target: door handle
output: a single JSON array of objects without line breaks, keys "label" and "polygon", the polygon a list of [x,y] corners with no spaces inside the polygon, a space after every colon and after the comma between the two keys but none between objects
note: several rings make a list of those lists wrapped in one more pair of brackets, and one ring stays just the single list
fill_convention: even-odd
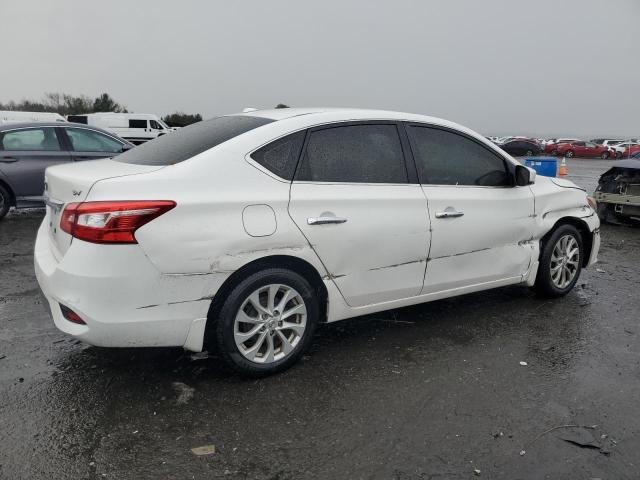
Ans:
[{"label": "door handle", "polygon": [[2,157],[0,160],[1,163],[13,163],[18,161],[18,158],[14,157]]},{"label": "door handle", "polygon": [[436,212],[435,215],[436,218],[451,218],[460,217],[464,215],[464,213],[460,211],[450,210],[451,211]]},{"label": "door handle", "polygon": [[345,223],[348,219],[332,216],[321,216],[319,217],[311,217],[307,218],[308,225],[336,224],[340,224]]}]

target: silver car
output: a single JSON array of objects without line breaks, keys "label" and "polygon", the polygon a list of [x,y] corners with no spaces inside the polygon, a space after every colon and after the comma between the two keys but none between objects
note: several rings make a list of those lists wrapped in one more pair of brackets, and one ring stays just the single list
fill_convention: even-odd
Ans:
[{"label": "silver car", "polygon": [[47,167],[62,163],[112,157],[133,147],[129,142],[101,129],[80,124],[56,122],[10,124],[0,126],[0,220],[4,217],[12,206],[22,208],[43,206],[44,172]]}]

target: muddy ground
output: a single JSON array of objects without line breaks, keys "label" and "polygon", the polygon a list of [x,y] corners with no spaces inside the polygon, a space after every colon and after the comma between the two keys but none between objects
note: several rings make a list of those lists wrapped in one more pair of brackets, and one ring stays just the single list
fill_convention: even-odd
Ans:
[{"label": "muddy ground", "polygon": [[[354,478],[417,479],[483,478],[502,479],[640,479],[640,229],[603,226],[600,264],[583,273],[576,289],[563,300],[540,300],[526,288],[510,287],[364,317],[322,327],[310,351],[299,365],[280,375],[261,380],[248,380],[226,373],[214,357],[201,359],[178,349],[108,350],[86,346],[57,331],[40,303],[32,265],[33,240],[42,214],[38,211],[11,215],[0,224],[0,479],[160,478],[165,479],[350,479]],[[575,181],[593,191],[598,175],[610,165],[609,161],[571,160],[568,168]],[[215,454],[196,457],[190,448],[215,444]]]}]

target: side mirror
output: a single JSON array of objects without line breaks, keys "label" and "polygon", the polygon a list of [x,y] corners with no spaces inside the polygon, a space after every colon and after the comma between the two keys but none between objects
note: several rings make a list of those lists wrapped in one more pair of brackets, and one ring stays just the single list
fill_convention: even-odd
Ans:
[{"label": "side mirror", "polygon": [[516,186],[524,186],[532,184],[535,182],[536,172],[534,170],[522,165],[517,165],[515,169],[515,176]]},{"label": "side mirror", "polygon": [[134,146],[130,144],[123,144],[122,147],[121,152],[125,152],[133,148]]}]

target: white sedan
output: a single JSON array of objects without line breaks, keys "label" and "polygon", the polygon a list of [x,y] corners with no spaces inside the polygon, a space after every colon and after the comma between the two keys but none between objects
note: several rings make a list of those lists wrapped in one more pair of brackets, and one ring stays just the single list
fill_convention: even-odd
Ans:
[{"label": "white sedan", "polygon": [[112,347],[181,346],[190,351],[216,349],[227,364],[244,374],[263,375],[283,370],[297,361],[309,346],[317,324],[512,284],[531,286],[544,296],[566,295],[577,282],[581,269],[595,262],[599,246],[599,224],[592,199],[568,180],[538,176],[479,134],[449,121],[415,114],[346,109],[280,109],[225,116],[198,123],[131,150],[113,159],[51,167],[46,173],[47,213],[38,233],[35,249],[35,271],[57,328],[90,344]]}]

